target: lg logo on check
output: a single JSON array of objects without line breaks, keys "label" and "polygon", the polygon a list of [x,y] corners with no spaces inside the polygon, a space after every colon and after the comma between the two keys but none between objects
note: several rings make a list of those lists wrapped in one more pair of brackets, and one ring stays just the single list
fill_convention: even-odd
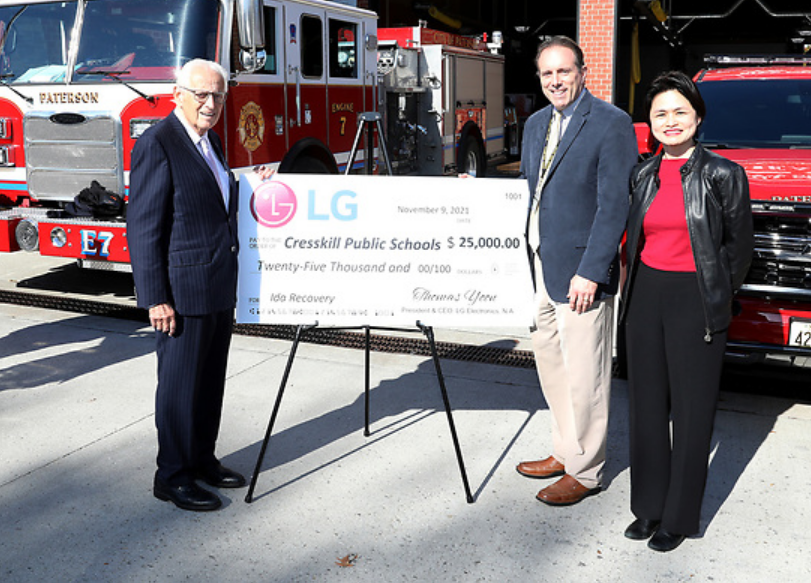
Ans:
[{"label": "lg logo on check", "polygon": [[[256,221],[266,227],[275,228],[282,227],[292,220],[297,210],[298,204],[297,198],[293,190],[283,183],[276,181],[261,183],[254,193],[251,199],[251,211]],[[328,201],[317,195],[315,190],[308,190],[308,203],[307,220],[314,221],[324,221],[332,219],[340,221],[355,221],[358,216],[358,204],[350,201],[356,198],[357,194],[349,190],[342,190],[333,194]],[[322,204],[317,204],[320,199]]]},{"label": "lg logo on check", "polygon": [[293,190],[283,183],[276,181],[269,181],[261,184],[254,192],[251,198],[251,212],[258,223],[266,227],[274,228],[284,226],[294,217],[298,206],[297,199]]}]

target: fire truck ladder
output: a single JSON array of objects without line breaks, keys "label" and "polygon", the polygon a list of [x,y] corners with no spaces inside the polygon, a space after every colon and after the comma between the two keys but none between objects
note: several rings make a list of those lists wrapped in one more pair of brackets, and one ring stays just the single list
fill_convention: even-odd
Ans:
[{"label": "fire truck ladder", "polygon": [[354,164],[362,134],[366,132],[365,148],[364,173],[368,175],[373,174],[374,158],[374,131],[377,130],[378,138],[378,147],[383,156],[388,175],[393,175],[392,166],[388,154],[381,122],[382,118],[381,114],[377,112],[364,112],[359,114],[358,119],[358,127],[357,131],[346,168],[345,174],[349,174]]}]

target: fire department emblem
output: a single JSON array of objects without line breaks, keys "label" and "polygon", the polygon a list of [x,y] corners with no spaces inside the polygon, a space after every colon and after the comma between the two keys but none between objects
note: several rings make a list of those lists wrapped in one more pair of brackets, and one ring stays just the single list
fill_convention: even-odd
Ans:
[{"label": "fire department emblem", "polygon": [[238,130],[240,142],[246,150],[253,152],[261,145],[264,137],[265,125],[261,108],[255,103],[251,101],[245,104],[241,111],[238,126]]}]

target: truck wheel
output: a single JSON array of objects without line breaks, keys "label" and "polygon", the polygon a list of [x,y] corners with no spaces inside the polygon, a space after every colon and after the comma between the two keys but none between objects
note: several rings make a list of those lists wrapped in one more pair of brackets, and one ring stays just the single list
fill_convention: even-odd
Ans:
[{"label": "truck wheel", "polygon": [[308,156],[304,156],[296,159],[288,171],[289,173],[302,174],[330,174],[332,173],[327,165],[322,161],[316,158]]},{"label": "truck wheel", "polygon": [[38,234],[38,227],[36,223],[27,219],[22,219],[17,225],[15,229],[15,236],[18,244],[21,249],[28,252],[32,252],[37,251],[39,247]]},{"label": "truck wheel", "polygon": [[486,166],[484,160],[484,154],[478,140],[472,135],[468,135],[461,141],[459,156],[459,173],[466,173],[474,177],[484,177],[486,173]]}]

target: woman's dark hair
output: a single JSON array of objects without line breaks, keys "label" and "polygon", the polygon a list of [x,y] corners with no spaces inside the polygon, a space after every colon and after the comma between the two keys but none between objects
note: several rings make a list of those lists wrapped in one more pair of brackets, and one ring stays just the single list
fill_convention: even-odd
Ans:
[{"label": "woman's dark hair", "polygon": [[645,100],[646,121],[650,126],[650,114],[654,98],[658,95],[668,91],[675,90],[685,97],[696,112],[699,118],[703,121],[706,113],[706,107],[703,99],[700,94],[696,85],[687,75],[680,71],[669,71],[658,75],[650,85],[647,92]]}]

